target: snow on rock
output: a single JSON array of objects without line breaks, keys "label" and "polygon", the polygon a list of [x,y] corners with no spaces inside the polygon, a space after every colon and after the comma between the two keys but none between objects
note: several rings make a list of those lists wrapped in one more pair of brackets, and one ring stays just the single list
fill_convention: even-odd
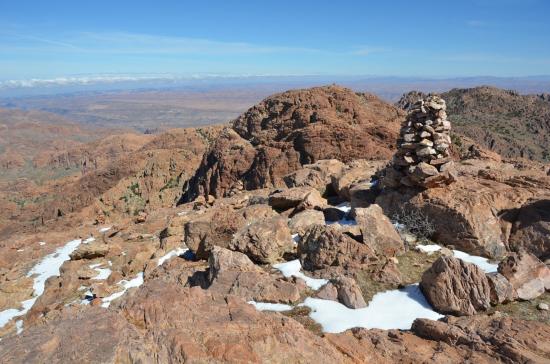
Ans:
[{"label": "snow on rock", "polygon": [[414,320],[418,318],[425,318],[436,320],[444,316],[433,310],[420,290],[417,283],[398,290],[392,290],[376,294],[366,308],[356,309],[350,309],[338,302],[309,297],[301,305],[311,309],[310,317],[322,326],[324,332],[337,333],[356,327],[371,329],[375,328],[382,329],[398,329],[405,330],[410,329]]},{"label": "snow on rock", "polygon": [[17,320],[15,324],[16,326],[16,334],[18,335],[22,333],[23,331],[23,321],[21,320]]},{"label": "snow on rock", "polygon": [[249,301],[246,303],[253,305],[257,310],[262,311],[276,311],[278,312],[289,311],[293,309],[293,307],[287,304],[273,303],[261,302]]},{"label": "snow on rock", "polygon": [[487,273],[497,272],[498,264],[489,263],[488,259],[483,257],[477,256],[473,256],[461,251],[453,250],[454,257],[458,258],[466,262],[475,264]]},{"label": "snow on rock", "polygon": [[107,227],[104,227],[99,229],[99,232],[102,233],[109,231],[111,228],[111,226]]},{"label": "snow on rock", "polygon": [[443,248],[442,247],[436,244],[430,244],[426,245],[417,245],[416,248],[417,250],[428,254],[429,255],[430,255],[435,252],[439,251]]},{"label": "snow on rock", "polygon": [[177,248],[177,249],[171,251],[166,254],[160,258],[159,259],[157,265],[157,266],[161,266],[164,262],[172,258],[178,256],[182,256],[186,251],[187,253],[188,249],[181,248]]},{"label": "snow on rock", "polygon": [[112,271],[108,268],[97,268],[102,264],[94,264],[89,267],[97,271],[98,273],[99,274],[92,278],[94,280],[106,280],[110,275]]},{"label": "snow on rock", "polygon": [[305,281],[306,285],[314,290],[317,290],[329,282],[325,279],[317,279],[308,277],[301,272],[300,271],[302,267],[298,259],[292,261],[277,264],[273,265],[274,268],[279,270],[285,277],[289,277],[293,276],[301,279]]},{"label": "snow on rock", "polygon": [[95,239],[94,237],[90,237],[86,239],[81,243],[86,244],[88,244],[96,240]]},{"label": "snow on rock", "polygon": [[46,244],[47,243],[42,241],[37,243],[40,244],[38,245],[42,246]]},{"label": "snow on rock", "polygon": [[61,264],[70,259],[70,254],[82,243],[82,239],[76,239],[68,242],[65,246],[59,248],[54,252],[46,256],[29,271],[27,275],[29,277],[34,277],[33,288],[33,297],[22,302],[21,301],[22,309],[8,309],[0,312],[0,329],[4,326],[12,319],[26,314],[31,308],[39,297],[43,294],[45,287],[45,283],[47,279],[53,276],[59,276]]},{"label": "snow on rock", "polygon": [[294,245],[297,245],[299,242],[301,238],[300,238],[299,234],[295,233],[297,234],[292,234],[292,240]]},{"label": "snow on rock", "polygon": [[102,299],[102,303],[101,306],[105,308],[109,307],[110,303],[123,295],[128,289],[137,287],[141,286],[144,282],[143,276],[143,272],[139,272],[137,276],[129,281],[125,280],[118,282],[118,284],[122,284],[124,289],[122,291],[114,293],[111,295]]},{"label": "snow on rock", "polygon": [[[466,262],[475,264],[487,273],[497,272],[498,264],[494,263],[490,263],[488,259],[483,257],[470,255],[470,254],[457,250],[453,250],[453,256]],[[431,254],[442,249],[442,247],[436,244],[432,244],[428,245],[417,245],[416,249],[425,253]]]}]

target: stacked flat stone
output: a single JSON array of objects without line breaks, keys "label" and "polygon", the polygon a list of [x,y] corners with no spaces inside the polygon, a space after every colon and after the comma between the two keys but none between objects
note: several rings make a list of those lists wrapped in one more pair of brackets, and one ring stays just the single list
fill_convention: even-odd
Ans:
[{"label": "stacked flat stone", "polygon": [[450,155],[451,140],[450,136],[451,124],[447,119],[446,104],[444,100],[437,96],[429,96],[426,98],[418,101],[413,105],[401,130],[398,142],[398,149],[393,159],[393,167],[398,173],[393,175],[399,179],[399,183],[406,186],[435,187],[453,182],[455,177],[452,161]]}]

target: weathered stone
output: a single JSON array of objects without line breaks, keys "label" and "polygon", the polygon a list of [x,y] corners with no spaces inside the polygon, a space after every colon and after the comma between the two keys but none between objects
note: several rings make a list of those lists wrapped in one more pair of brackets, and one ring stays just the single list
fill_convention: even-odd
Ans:
[{"label": "weathered stone", "polygon": [[434,149],[430,147],[423,147],[425,148],[417,149],[416,154],[417,156],[422,157],[428,156],[431,155],[435,155],[436,153],[435,149]]},{"label": "weathered stone", "polygon": [[[289,220],[288,225],[292,234],[296,234],[303,235],[306,230],[312,225],[318,224],[319,225],[324,225],[326,216],[324,211],[312,210],[306,210],[296,214]],[[341,212],[340,210],[333,208],[333,209]]]},{"label": "weathered stone", "polygon": [[509,281],[517,293],[518,298],[524,300],[530,300],[539,296],[547,290],[550,290],[550,269],[533,255],[524,251],[517,253],[512,253],[501,262],[498,267],[498,271]]},{"label": "weathered stone", "polygon": [[430,140],[426,139],[422,139],[418,144],[418,145],[427,147],[431,147],[435,144]]},{"label": "weathered stone", "polygon": [[95,241],[88,244],[82,244],[72,253],[70,255],[71,260],[92,259],[106,256],[109,252],[109,245],[99,241]]},{"label": "weathered stone", "polygon": [[372,183],[366,181],[360,182],[352,185],[349,190],[350,200],[352,207],[364,207],[368,206],[373,203],[376,197],[377,193],[372,187]]},{"label": "weathered stone", "polygon": [[359,265],[367,263],[371,257],[375,257],[375,251],[366,244],[360,243],[342,232],[338,226],[334,225],[315,225],[308,230],[298,244],[298,254],[303,267],[307,270],[314,270],[332,266],[338,266]]},{"label": "weathered stone", "polygon": [[316,189],[308,187],[297,187],[288,189],[276,191],[269,196],[269,204],[274,208],[280,210],[285,210],[296,207],[302,203],[306,202],[310,206],[323,206],[327,204],[325,199],[322,198],[320,194]]},{"label": "weathered stone", "polygon": [[462,260],[452,257],[440,257],[433,264],[422,276],[420,286],[427,299],[436,310],[442,313],[457,315],[473,315],[480,311],[487,310],[490,306],[491,298],[491,291],[488,279],[485,274],[479,267],[474,264],[463,262]]},{"label": "weathered stone", "polygon": [[352,211],[352,216],[356,221],[360,228],[363,242],[373,248],[378,255],[387,257],[394,256],[404,251],[404,244],[399,234],[387,216],[385,216],[383,211],[379,205],[373,204],[366,208],[354,208]]},{"label": "weathered stone", "polygon": [[491,290],[491,304],[495,305],[498,304],[512,302],[517,298],[517,294],[510,282],[500,273],[495,272],[487,274],[487,278],[489,279],[489,283]]},{"label": "weathered stone", "polygon": [[511,235],[509,240],[509,244],[513,251],[523,249],[533,254],[543,260],[550,257],[550,199],[543,199],[541,200],[531,200],[520,207],[515,220],[511,229]]},{"label": "weathered stone", "polygon": [[431,165],[424,162],[422,162],[417,165],[413,175],[420,180],[425,179],[425,178],[437,175],[439,172],[437,168]]},{"label": "weathered stone", "polygon": [[332,281],[337,290],[338,301],[347,307],[352,309],[363,308],[367,306],[366,302],[365,302],[360,288],[357,284],[354,279],[346,277],[340,277]]},{"label": "weathered stone", "polygon": [[235,252],[227,249],[215,246],[211,251],[208,261],[209,266],[208,277],[210,282],[214,281],[214,279],[222,273],[226,271],[255,272],[262,272],[261,268],[257,266],[244,254],[239,252]]},{"label": "weathered stone", "polygon": [[276,216],[267,219],[254,222],[239,230],[229,245],[230,249],[244,253],[251,259],[257,263],[272,264],[281,259],[284,254],[293,250],[293,245],[290,231],[287,224],[286,219],[280,216]]},{"label": "weathered stone", "polygon": [[308,164],[290,174],[283,177],[286,186],[290,188],[295,187],[311,187],[316,189],[322,193],[326,191],[328,185],[330,185],[333,177],[341,176],[346,166],[341,161],[334,159],[329,160],[320,160],[313,164]]}]

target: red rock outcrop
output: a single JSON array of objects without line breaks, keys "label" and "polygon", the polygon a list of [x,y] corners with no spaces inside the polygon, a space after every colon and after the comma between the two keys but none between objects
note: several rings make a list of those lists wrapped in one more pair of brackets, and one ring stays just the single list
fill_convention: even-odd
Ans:
[{"label": "red rock outcrop", "polygon": [[528,300],[538,297],[546,291],[550,289],[550,269],[533,255],[523,251],[519,253],[513,253],[502,261],[498,267],[498,271],[509,281],[516,292],[519,299]]},{"label": "red rock outcrop", "polygon": [[422,280],[420,286],[427,299],[436,310],[442,313],[457,315],[471,315],[475,314],[479,311],[487,310],[490,306],[490,299],[491,291],[488,279],[480,268],[474,264],[464,262],[459,259],[451,257],[440,257],[433,264],[422,276]]},{"label": "red rock outcrop", "polygon": [[250,189],[285,185],[283,177],[305,165],[310,164],[322,159],[337,159],[345,162],[359,158],[381,159],[390,157],[395,147],[395,142],[400,121],[404,114],[396,108],[369,94],[357,94],[348,89],[336,86],[328,86],[301,90],[289,91],[269,97],[243,114],[232,123],[232,128],[224,131],[204,158],[200,167],[183,197],[183,201],[190,201],[199,195],[224,196],[236,188]]}]

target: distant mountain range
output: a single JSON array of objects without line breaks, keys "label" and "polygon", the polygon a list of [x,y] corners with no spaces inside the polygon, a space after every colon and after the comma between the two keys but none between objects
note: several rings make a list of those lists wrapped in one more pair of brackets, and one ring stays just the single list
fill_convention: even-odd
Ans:
[{"label": "distant mountain range", "polygon": [[0,81],[0,100],[23,96],[54,95],[68,93],[140,90],[163,90],[167,89],[208,91],[241,88],[267,90],[266,95],[294,88],[303,88],[336,83],[356,90],[374,93],[389,101],[397,101],[402,94],[411,90],[418,90],[426,92],[440,92],[455,88],[463,88],[487,85],[507,89],[512,89],[524,94],[550,92],[550,75],[519,77],[495,77],[489,76],[440,78],[420,77],[402,77],[353,75],[349,76],[335,75],[241,75],[201,74],[182,76],[166,74],[109,74],[107,75],[82,75],[44,79],[8,80]]}]

